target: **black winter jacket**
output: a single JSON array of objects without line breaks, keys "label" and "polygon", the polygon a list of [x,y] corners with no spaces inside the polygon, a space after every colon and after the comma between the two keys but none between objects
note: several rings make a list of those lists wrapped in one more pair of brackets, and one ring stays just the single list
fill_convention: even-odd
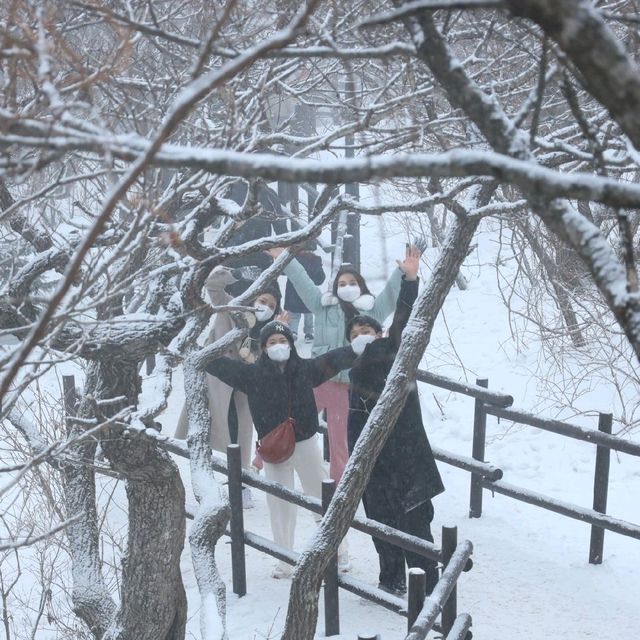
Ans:
[{"label": "black winter jacket", "polygon": [[350,347],[343,347],[330,351],[315,358],[302,359],[292,347],[290,358],[287,362],[284,371],[263,352],[254,365],[224,357],[216,359],[206,367],[206,371],[230,386],[248,395],[249,406],[258,438],[262,438],[289,417],[289,397],[291,397],[291,415],[296,421],[296,441],[306,440],[318,431],[318,413],[313,392],[313,388],[334,377],[339,371],[349,368],[356,356]]},{"label": "black winter jacket", "polygon": [[[316,285],[322,284],[326,277],[322,264],[322,258],[319,256],[309,251],[302,251],[296,255],[296,258]],[[285,294],[285,299],[283,308],[293,313],[309,313],[309,309],[305,305],[298,294],[290,280],[287,279]]]},{"label": "black winter jacket", "polygon": [[[423,425],[418,393],[414,387],[409,393],[404,407],[393,430],[383,448],[376,462],[366,490],[370,500],[374,500],[378,489],[394,496],[407,512],[445,490]],[[403,280],[388,338],[380,338],[367,345],[364,351],[355,361],[350,372],[350,405],[348,421],[348,444],[351,453],[366,422],[382,391],[398,350],[403,329],[406,325],[418,291],[418,282]]]}]

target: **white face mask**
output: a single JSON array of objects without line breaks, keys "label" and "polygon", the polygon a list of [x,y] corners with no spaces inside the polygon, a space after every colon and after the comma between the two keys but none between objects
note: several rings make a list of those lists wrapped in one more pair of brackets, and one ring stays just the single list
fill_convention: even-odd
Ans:
[{"label": "white face mask", "polygon": [[351,347],[355,354],[360,355],[364,352],[366,346],[375,340],[377,336],[369,335],[357,335],[351,342]]},{"label": "white face mask", "polygon": [[290,356],[291,349],[289,344],[276,344],[267,348],[266,351],[267,354],[270,359],[276,362],[284,362],[288,360]]},{"label": "white face mask", "polygon": [[274,310],[268,306],[261,303],[256,303],[253,305],[256,310],[255,315],[258,321],[263,322],[272,318],[274,314]]},{"label": "white face mask", "polygon": [[342,300],[346,302],[353,302],[361,296],[361,290],[359,286],[355,285],[348,285],[343,287],[339,287],[337,290],[337,296]]}]

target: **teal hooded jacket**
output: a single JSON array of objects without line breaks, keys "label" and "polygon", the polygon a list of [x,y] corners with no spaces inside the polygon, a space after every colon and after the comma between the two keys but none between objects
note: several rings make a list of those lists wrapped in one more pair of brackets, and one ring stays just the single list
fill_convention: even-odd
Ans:
[{"label": "teal hooded jacket", "polygon": [[[304,304],[314,316],[314,339],[311,356],[315,357],[335,348],[349,346],[345,336],[346,318],[337,298],[330,292],[322,293],[298,261],[293,259],[283,272],[290,280]],[[400,290],[403,273],[397,267],[390,276],[381,293],[376,297],[366,294],[352,302],[360,314],[372,316],[382,324],[394,311]],[[343,371],[332,380],[349,383],[348,371]]]}]

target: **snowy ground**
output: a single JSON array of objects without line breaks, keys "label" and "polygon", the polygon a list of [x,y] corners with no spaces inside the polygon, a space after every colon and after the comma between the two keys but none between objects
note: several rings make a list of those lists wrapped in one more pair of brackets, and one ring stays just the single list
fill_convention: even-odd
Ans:
[{"label": "snowy ground", "polygon": [[[600,567],[587,564],[590,526],[502,496],[484,492],[484,517],[468,519],[469,474],[440,463],[447,492],[435,499],[434,534],[438,542],[442,525],[457,525],[460,539],[467,538],[474,543],[474,568],[459,580],[459,609],[473,616],[473,631],[475,640],[539,640],[552,637],[573,640],[593,638],[634,637],[640,596],[640,541],[606,532],[604,562]],[[428,369],[472,383],[476,376],[489,378],[490,388],[514,395],[514,407],[533,411],[546,400],[538,395],[530,373],[539,355],[535,347],[516,353],[509,341],[506,313],[496,299],[494,274],[485,269],[472,273],[469,291],[453,291],[444,310],[445,323],[440,318],[424,360]],[[595,447],[525,426],[516,426],[488,417],[487,460],[505,470],[504,480],[583,507],[591,507]],[[222,545],[217,556],[229,590],[228,619],[230,639],[278,638],[283,625],[290,581],[270,578],[273,560],[251,549],[247,551],[248,595],[239,599],[231,593],[230,546]],[[473,405],[470,399],[421,384],[421,396],[429,438],[434,445],[463,455],[471,455]],[[370,629],[379,632],[383,640],[396,640],[404,637],[406,620],[342,591],[340,603],[342,638],[354,640],[359,632]],[[612,457],[608,512],[616,517],[640,524],[640,459],[614,453]],[[377,559],[370,538],[353,531],[348,536],[353,565],[352,576],[375,585],[377,581]],[[182,560],[190,604],[189,637],[198,638],[198,595],[187,549]],[[256,508],[244,512],[246,528],[270,537],[265,497],[254,491]],[[613,401],[613,391],[605,387],[595,389],[587,399],[592,409],[606,411]],[[301,548],[315,527],[310,514],[299,510],[297,540]],[[169,434],[180,406],[178,390],[162,420]],[[363,265],[370,278],[380,277],[380,251],[366,251],[376,266]],[[442,348],[452,340],[460,362],[444,361]],[[398,234],[389,253],[390,265],[405,240]],[[597,418],[572,420],[576,423],[595,428]],[[317,637],[323,637],[322,604]],[[180,461],[186,480],[189,472],[185,461]],[[179,390],[181,380],[176,376],[174,389]]]}]

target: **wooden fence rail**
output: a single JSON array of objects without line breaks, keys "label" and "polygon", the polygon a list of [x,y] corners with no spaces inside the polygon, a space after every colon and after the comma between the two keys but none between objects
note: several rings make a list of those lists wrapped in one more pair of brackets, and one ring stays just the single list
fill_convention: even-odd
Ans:
[{"label": "wooden fence rail", "polygon": [[640,540],[640,526],[617,519],[592,509],[584,508],[558,500],[552,499],[538,493],[500,481],[491,483],[483,480],[481,485],[487,490],[501,494],[535,506],[541,507],[548,510],[592,525],[599,528],[609,530],[613,532]]},{"label": "wooden fence rail", "polygon": [[605,529],[640,540],[640,526],[606,515],[611,450],[640,457],[640,444],[612,435],[612,415],[603,413],[599,415],[598,429],[589,429],[562,421],[543,418],[525,411],[509,408],[513,400],[511,396],[489,391],[487,379],[477,379],[475,385],[459,383],[448,378],[418,369],[416,377],[419,381],[475,398],[474,409],[472,459],[477,463],[485,463],[486,429],[486,416],[490,415],[596,445],[596,454],[592,510],[558,500],[502,481],[502,470],[494,467],[495,473],[483,473],[481,469],[470,465],[464,465],[450,454],[435,457],[471,473],[469,517],[482,517],[483,490],[488,490],[591,524],[589,562],[595,564],[602,563]]},{"label": "wooden fence rail", "polygon": [[[265,491],[317,513],[325,512],[332,498],[335,484],[333,480],[324,481],[322,489],[323,502],[262,478],[258,475],[241,469],[240,445],[228,445],[226,462],[217,456],[212,456],[214,468],[228,476],[231,510],[231,517],[228,535],[232,536],[232,569],[234,594],[246,595],[246,580],[244,550],[244,543],[293,566],[298,562],[299,554],[279,546],[270,540],[244,530],[241,491],[243,481],[250,480],[251,486]],[[418,619],[425,600],[424,585],[425,579],[422,570],[413,570],[414,577],[409,579],[409,592],[407,600],[387,593],[352,577],[338,574],[337,557],[333,556],[324,574],[325,635],[329,637],[340,634],[339,601],[339,588],[343,589],[408,618],[411,628]],[[442,562],[447,576],[455,575],[454,584],[447,583],[447,588],[440,591],[447,596],[440,607],[442,611],[442,625],[436,625],[435,618],[429,620],[430,625],[425,634],[432,629],[440,631],[447,637],[447,631],[454,627],[457,596],[455,582],[462,571],[467,571],[472,567],[470,542],[464,540],[465,560],[462,566],[446,573],[450,564],[458,561],[457,527],[442,527],[442,550],[432,544],[371,520],[357,517],[360,522],[361,530],[419,554]],[[168,438],[160,442],[166,449],[187,458],[189,453],[184,446]],[[415,578],[416,573],[423,576]]]},{"label": "wooden fence rail", "polygon": [[[231,502],[231,520],[228,535],[233,531],[235,537],[240,537],[245,544],[292,565],[297,563],[299,555],[251,532],[244,531],[241,496],[241,485],[246,484],[321,515],[327,507],[333,481],[326,481],[323,490],[324,503],[313,497],[302,494],[266,479],[255,473],[241,468],[240,445],[228,445],[226,460],[212,453],[212,465],[215,470],[228,476],[229,482],[238,485],[235,489],[229,486],[229,495],[237,496]],[[343,589],[408,618],[418,619],[420,597],[410,593],[407,600],[387,593],[351,577],[339,574],[331,565],[325,574],[324,596],[325,600],[325,635],[330,636],[339,634],[339,607],[337,593],[339,588]],[[433,544],[369,519],[356,516],[351,527],[439,562],[445,567],[444,576],[460,545],[456,544],[457,532],[456,527],[443,527],[442,532],[443,545],[440,549]],[[157,441],[165,450],[188,459],[189,453],[185,443],[162,435]],[[469,571],[473,565],[471,558],[472,544],[464,540],[463,545],[468,551],[464,564],[455,575],[456,581],[461,571]],[[234,592],[242,596],[246,591],[246,576],[233,580]],[[434,617],[426,634],[431,629],[445,633],[445,625],[452,626],[454,622],[443,617],[442,625],[437,625]],[[232,551],[232,573],[244,571],[244,553],[240,563]],[[455,583],[448,586],[445,600],[457,598]],[[448,604],[448,611],[455,611],[456,604]],[[241,585],[240,590],[235,592],[236,585]],[[446,576],[454,575],[449,571]],[[465,637],[470,640],[470,633]]]},{"label": "wooden fence rail", "polygon": [[478,399],[498,407],[510,407],[513,403],[513,397],[509,395],[489,390],[483,385],[476,383],[475,385],[463,383],[434,373],[419,369],[416,373],[416,379],[419,381]]},{"label": "wooden fence rail", "polygon": [[[440,614],[450,596],[454,593],[456,583],[473,551],[471,543],[466,540],[458,544],[443,572],[439,581],[430,596],[426,598],[420,614],[406,636],[405,640],[425,640],[427,633],[432,629],[436,619]],[[446,638],[449,630],[443,630]]]},{"label": "wooden fence rail", "polygon": [[[502,408],[485,405],[483,409],[486,414],[505,419],[515,422],[587,442],[634,456],[640,456],[640,443],[632,442],[603,431],[585,428],[560,421],[541,418],[523,411]],[[604,417],[611,414],[599,414]]]}]

